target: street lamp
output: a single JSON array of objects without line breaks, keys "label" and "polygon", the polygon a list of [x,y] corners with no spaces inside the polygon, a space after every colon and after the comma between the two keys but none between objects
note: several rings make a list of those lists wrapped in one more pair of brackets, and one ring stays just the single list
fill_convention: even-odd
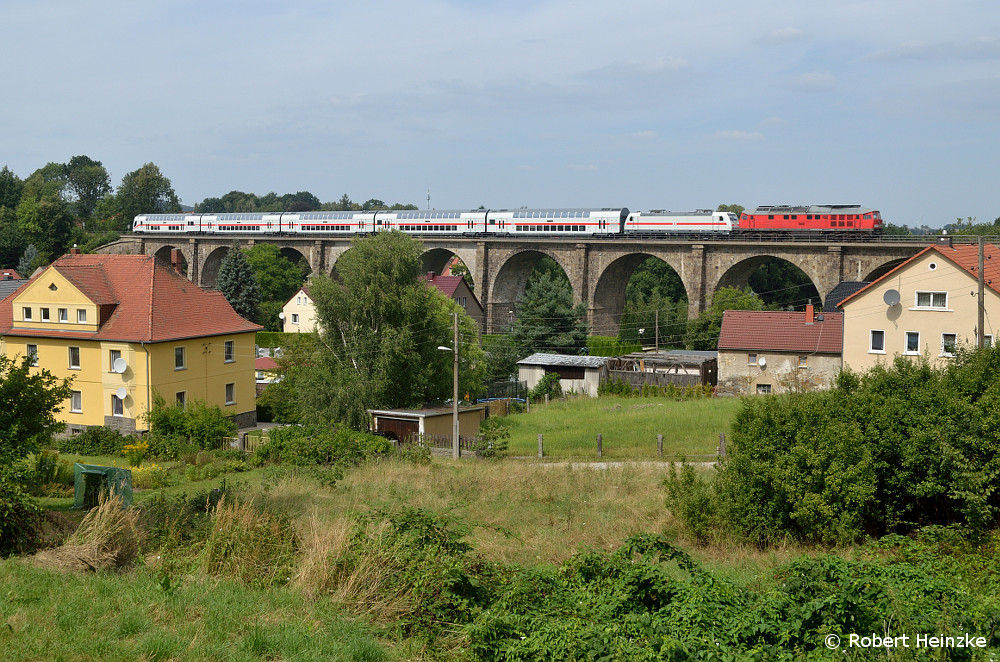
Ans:
[{"label": "street lamp", "polygon": [[458,393],[459,351],[458,314],[453,312],[454,322],[454,347],[438,346],[437,350],[448,351],[454,351],[453,388],[453,426],[452,455],[453,459],[459,459],[460,455],[459,436]]}]

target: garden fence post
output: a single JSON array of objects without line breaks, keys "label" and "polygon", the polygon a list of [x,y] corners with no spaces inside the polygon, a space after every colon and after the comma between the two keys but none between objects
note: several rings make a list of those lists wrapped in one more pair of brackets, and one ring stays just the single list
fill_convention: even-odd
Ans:
[{"label": "garden fence post", "polygon": [[657,449],[658,457],[663,458],[663,435],[658,433],[657,438]]},{"label": "garden fence post", "polygon": [[725,458],[726,456],[726,442],[725,433],[720,433],[719,437],[719,441],[718,454],[720,457]]},{"label": "garden fence post", "polygon": [[539,433],[538,436],[538,458],[543,458],[543,434]]},{"label": "garden fence post", "polygon": [[599,458],[602,457],[602,444],[603,436],[601,433],[597,433],[597,455]]}]

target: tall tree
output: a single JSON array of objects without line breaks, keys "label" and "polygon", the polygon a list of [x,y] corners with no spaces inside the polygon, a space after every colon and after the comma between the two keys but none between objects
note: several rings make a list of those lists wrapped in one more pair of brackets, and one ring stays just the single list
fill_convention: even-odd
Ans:
[{"label": "tall tree", "polygon": [[125,175],[114,197],[114,204],[120,231],[128,231],[135,216],[144,213],[167,213],[180,211],[180,203],[169,179],[163,175],[158,166],[152,163],[147,163],[138,169]]},{"label": "tall tree", "polygon": [[716,291],[712,298],[711,304],[695,319],[689,321],[687,333],[684,339],[685,347],[690,350],[704,350],[711,351],[717,349],[723,314],[727,310],[764,310],[766,306],[763,300],[749,288],[723,287]]},{"label": "tall tree", "polygon": [[73,225],[73,219],[63,195],[65,181],[58,172],[64,167],[59,164],[51,164],[35,172],[26,180],[17,212],[18,229],[24,240],[35,245],[44,258],[52,259],[63,253],[68,245]]},{"label": "tall tree", "polygon": [[29,278],[35,269],[39,266],[42,259],[36,247],[32,244],[28,244],[25,248],[17,265],[17,272],[23,278]]},{"label": "tall tree", "polygon": [[16,209],[20,202],[24,183],[18,176],[5,165],[0,172],[0,208]]},{"label": "tall tree", "polygon": [[221,263],[217,279],[217,286],[226,299],[238,314],[248,320],[256,322],[260,319],[260,290],[251,265],[243,251],[234,243]]},{"label": "tall tree", "polygon": [[369,424],[366,409],[417,405],[451,396],[453,353],[440,351],[437,347],[453,345],[452,313],[458,313],[460,322],[460,393],[476,393],[481,389],[485,367],[476,325],[455,302],[420,280],[422,244],[400,232],[384,232],[371,237],[357,238],[337,262],[337,281],[320,274],[310,282],[310,293],[319,316],[320,342],[310,365],[299,370],[294,382],[301,402],[303,422],[341,421],[363,430]]},{"label": "tall tree", "polygon": [[721,204],[717,207],[716,211],[725,212],[729,212],[733,213],[738,217],[745,211],[745,207],[741,205],[733,203],[734,204]]},{"label": "tall tree", "polygon": [[109,174],[100,161],[96,161],[87,156],[81,155],[72,157],[66,167],[67,187],[75,198],[77,211],[82,218],[89,219],[92,215],[99,201],[111,193],[111,187]]},{"label": "tall tree", "polygon": [[589,329],[586,319],[586,305],[582,302],[574,306],[572,290],[567,280],[556,279],[548,272],[544,272],[528,286],[524,296],[515,305],[514,341],[525,356],[535,352],[551,352],[565,354],[578,354],[585,348]]}]

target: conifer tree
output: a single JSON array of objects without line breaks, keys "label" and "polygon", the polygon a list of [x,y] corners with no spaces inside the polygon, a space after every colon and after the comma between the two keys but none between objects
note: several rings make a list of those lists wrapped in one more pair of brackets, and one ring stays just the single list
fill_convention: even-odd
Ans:
[{"label": "conifer tree", "polygon": [[513,331],[514,341],[524,356],[537,352],[549,352],[565,354],[579,354],[586,348],[589,329],[586,319],[586,306],[582,303],[573,306],[573,293],[568,281],[552,278],[549,273],[544,273],[529,285],[523,298],[517,303],[515,311],[516,317]]},{"label": "conifer tree", "polygon": [[222,261],[217,278],[217,287],[237,313],[246,319],[257,323],[260,317],[260,290],[251,265],[238,245],[234,242],[227,255]]}]

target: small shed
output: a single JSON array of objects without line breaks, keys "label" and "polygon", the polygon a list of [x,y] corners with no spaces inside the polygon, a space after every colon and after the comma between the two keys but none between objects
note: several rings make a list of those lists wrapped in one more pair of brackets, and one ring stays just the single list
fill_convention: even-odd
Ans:
[{"label": "small shed", "polygon": [[608,368],[610,381],[622,381],[638,388],[644,385],[663,386],[670,384],[677,386],[716,386],[718,379],[718,353],[714,351],[672,350],[646,353],[639,352],[609,359]]},{"label": "small shed", "polygon": [[596,398],[601,383],[607,375],[607,358],[605,357],[536,353],[518,362],[518,379],[527,383],[528,389],[533,389],[546,374],[554,373],[559,375],[561,388],[564,393],[583,393]]},{"label": "small shed", "polygon": [[[440,438],[450,440],[453,433],[453,410],[451,406],[416,409],[379,410],[367,410],[372,418],[372,431],[402,442],[411,436],[424,435],[435,439]],[[486,407],[482,405],[459,406],[459,439],[473,439],[478,435],[481,421],[485,419]]]}]

